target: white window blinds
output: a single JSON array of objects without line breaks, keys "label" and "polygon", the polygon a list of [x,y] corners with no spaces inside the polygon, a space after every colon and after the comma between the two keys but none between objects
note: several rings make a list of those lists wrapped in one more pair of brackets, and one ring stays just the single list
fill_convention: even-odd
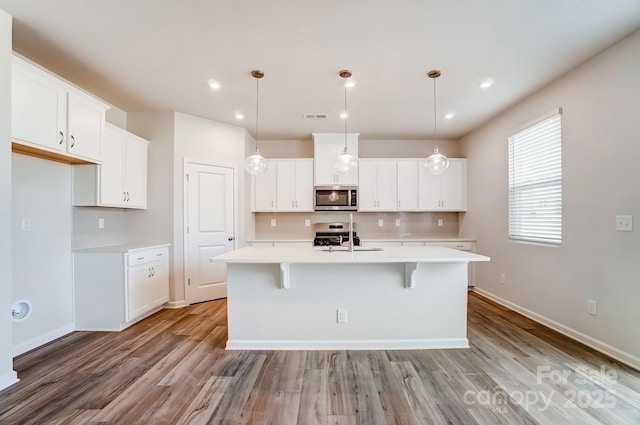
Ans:
[{"label": "white window blinds", "polygon": [[561,114],[557,110],[553,115],[526,128],[509,137],[509,239],[559,245],[561,241],[562,203],[561,126]]}]

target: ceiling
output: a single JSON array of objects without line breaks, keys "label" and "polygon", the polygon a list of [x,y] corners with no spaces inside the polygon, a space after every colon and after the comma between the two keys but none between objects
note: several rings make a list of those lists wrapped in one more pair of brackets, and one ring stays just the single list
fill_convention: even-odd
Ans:
[{"label": "ceiling", "polygon": [[[434,139],[434,116],[438,116],[438,139],[456,139],[640,27],[640,0],[404,0],[398,3],[385,0],[271,0],[267,1],[155,0],[0,0],[0,8],[14,16],[13,49],[125,111],[158,110],[177,111],[247,128],[255,137],[256,81],[249,72],[259,67],[266,74],[259,84],[259,139],[309,139],[312,132],[344,132],[344,122],[338,117],[344,108],[344,89],[337,71],[350,68],[358,85],[348,91],[348,132],[359,132],[365,139]],[[434,86],[426,72],[438,68],[443,74],[437,81],[436,111],[434,115]],[[222,89],[213,92],[207,83],[212,77],[222,83]],[[327,113],[327,119],[304,119],[306,113]],[[478,84],[489,77],[496,83],[484,91]],[[446,120],[443,115],[455,110],[454,119]],[[245,113],[242,122],[234,118],[235,112]]]}]

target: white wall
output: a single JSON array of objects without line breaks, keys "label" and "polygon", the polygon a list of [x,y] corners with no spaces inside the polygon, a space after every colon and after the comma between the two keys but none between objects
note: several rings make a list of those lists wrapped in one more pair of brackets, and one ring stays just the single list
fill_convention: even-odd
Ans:
[{"label": "white wall", "polygon": [[128,234],[130,239],[149,242],[171,242],[170,299],[172,305],[179,306],[185,302],[184,279],[184,227],[183,216],[184,160],[189,160],[236,168],[236,246],[244,245],[246,231],[252,232],[252,223],[250,211],[249,195],[246,189],[248,180],[242,167],[246,146],[254,146],[244,129],[180,113],[129,113],[127,117],[128,130],[149,140],[148,183],[148,209],[144,211],[127,211],[129,221]]},{"label": "white wall", "polygon": [[13,369],[12,340],[12,325],[10,313],[12,301],[11,223],[11,158],[10,137],[11,115],[11,76],[12,22],[11,17],[0,9],[0,390],[18,381]]},{"label": "white wall", "polygon": [[[477,287],[508,304],[640,369],[640,340],[637,329],[640,318],[637,302],[640,298],[640,184],[638,161],[640,157],[640,55],[640,32],[636,32],[470,134],[461,140],[464,153],[468,156],[469,210],[461,219],[461,233],[466,236],[476,236],[478,252],[491,256],[491,262],[477,266]],[[563,222],[562,247],[551,247],[508,242],[508,191],[507,138],[517,128],[556,107],[562,107],[563,163]],[[636,215],[636,230],[631,233],[615,232],[615,217],[619,213]],[[596,300],[598,308],[597,316],[587,315],[587,300]],[[499,276],[506,274],[506,284],[501,286]]]},{"label": "white wall", "polygon": [[[18,355],[68,333],[74,331],[71,239],[72,241],[71,165],[18,154],[12,154],[12,258],[13,282],[12,301],[27,300],[33,305],[31,315],[25,321],[13,323],[13,354]],[[23,230],[22,219],[30,221],[30,230]]]},{"label": "white wall", "polygon": [[[150,141],[148,146],[147,177],[147,210],[127,210],[127,217],[128,221],[127,232],[132,241],[148,243],[172,243],[170,250],[172,254],[174,245],[173,218],[174,193],[172,192],[174,175],[173,165],[174,149],[174,115],[171,111],[163,113],[129,113],[127,119],[128,126],[127,130]],[[175,289],[175,277],[174,262],[170,260],[170,298],[173,302],[183,299],[183,294],[177,295]]]},{"label": "white wall", "polygon": [[[246,131],[240,128],[181,113],[175,113],[174,154],[174,206],[174,248],[175,286],[176,301],[185,300],[184,287],[184,221],[183,206],[184,194],[184,160],[199,161],[215,165],[232,167],[236,169],[236,188],[244,188],[246,184],[246,174],[243,167]],[[236,210],[235,214],[237,233],[236,246],[244,246],[246,227],[245,213],[250,206],[245,207],[246,196],[237,189],[235,195]]]}]

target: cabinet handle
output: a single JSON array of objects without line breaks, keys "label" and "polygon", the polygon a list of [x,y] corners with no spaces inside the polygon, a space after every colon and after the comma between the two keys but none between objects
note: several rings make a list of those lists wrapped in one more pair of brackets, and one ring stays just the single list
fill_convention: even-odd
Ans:
[{"label": "cabinet handle", "polygon": [[123,192],[123,201],[126,201],[126,192]]},{"label": "cabinet handle", "polygon": [[148,268],[148,278],[150,278],[152,276],[151,272],[151,268]]},{"label": "cabinet handle", "polygon": [[233,237],[228,237],[228,241],[232,241],[236,239]]},{"label": "cabinet handle", "polygon": [[155,268],[154,267],[150,268],[152,269],[152,277],[155,276]]},{"label": "cabinet handle", "polygon": [[75,138],[72,134],[71,137],[72,144],[71,142],[71,147],[72,149],[75,145]]},{"label": "cabinet handle", "polygon": [[401,202],[402,201],[398,200],[398,208],[402,207],[401,206]]},{"label": "cabinet handle", "polygon": [[156,254],[157,257],[163,256],[163,254],[161,253]]},{"label": "cabinet handle", "polygon": [[59,133],[60,137],[59,144],[62,145],[64,140],[64,134],[61,130]]},{"label": "cabinet handle", "polygon": [[127,190],[126,195],[127,197],[126,201],[129,202],[130,200],[130,194]]}]

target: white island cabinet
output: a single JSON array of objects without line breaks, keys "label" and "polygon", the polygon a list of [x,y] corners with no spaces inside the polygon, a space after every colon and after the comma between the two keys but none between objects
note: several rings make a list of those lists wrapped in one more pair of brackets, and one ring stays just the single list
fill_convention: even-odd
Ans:
[{"label": "white island cabinet", "polygon": [[169,245],[144,246],[122,245],[75,250],[74,255],[74,285],[76,330],[102,330],[106,331],[121,330],[156,311],[169,300]]},{"label": "white island cabinet", "polygon": [[386,247],[380,250],[364,249],[353,252],[336,249],[332,251],[299,246],[264,248],[246,247],[212,258],[211,262],[225,262],[227,266],[228,337],[227,349],[262,350],[408,349],[453,348],[469,347],[466,333],[467,289],[467,269],[471,262],[490,260],[485,256],[443,247]]},{"label": "white island cabinet", "polygon": [[108,105],[74,87],[68,83],[19,57],[14,56],[12,71],[12,129],[13,149],[18,152],[64,160],[74,163],[90,162],[97,163],[101,162],[101,138],[105,115]]}]

